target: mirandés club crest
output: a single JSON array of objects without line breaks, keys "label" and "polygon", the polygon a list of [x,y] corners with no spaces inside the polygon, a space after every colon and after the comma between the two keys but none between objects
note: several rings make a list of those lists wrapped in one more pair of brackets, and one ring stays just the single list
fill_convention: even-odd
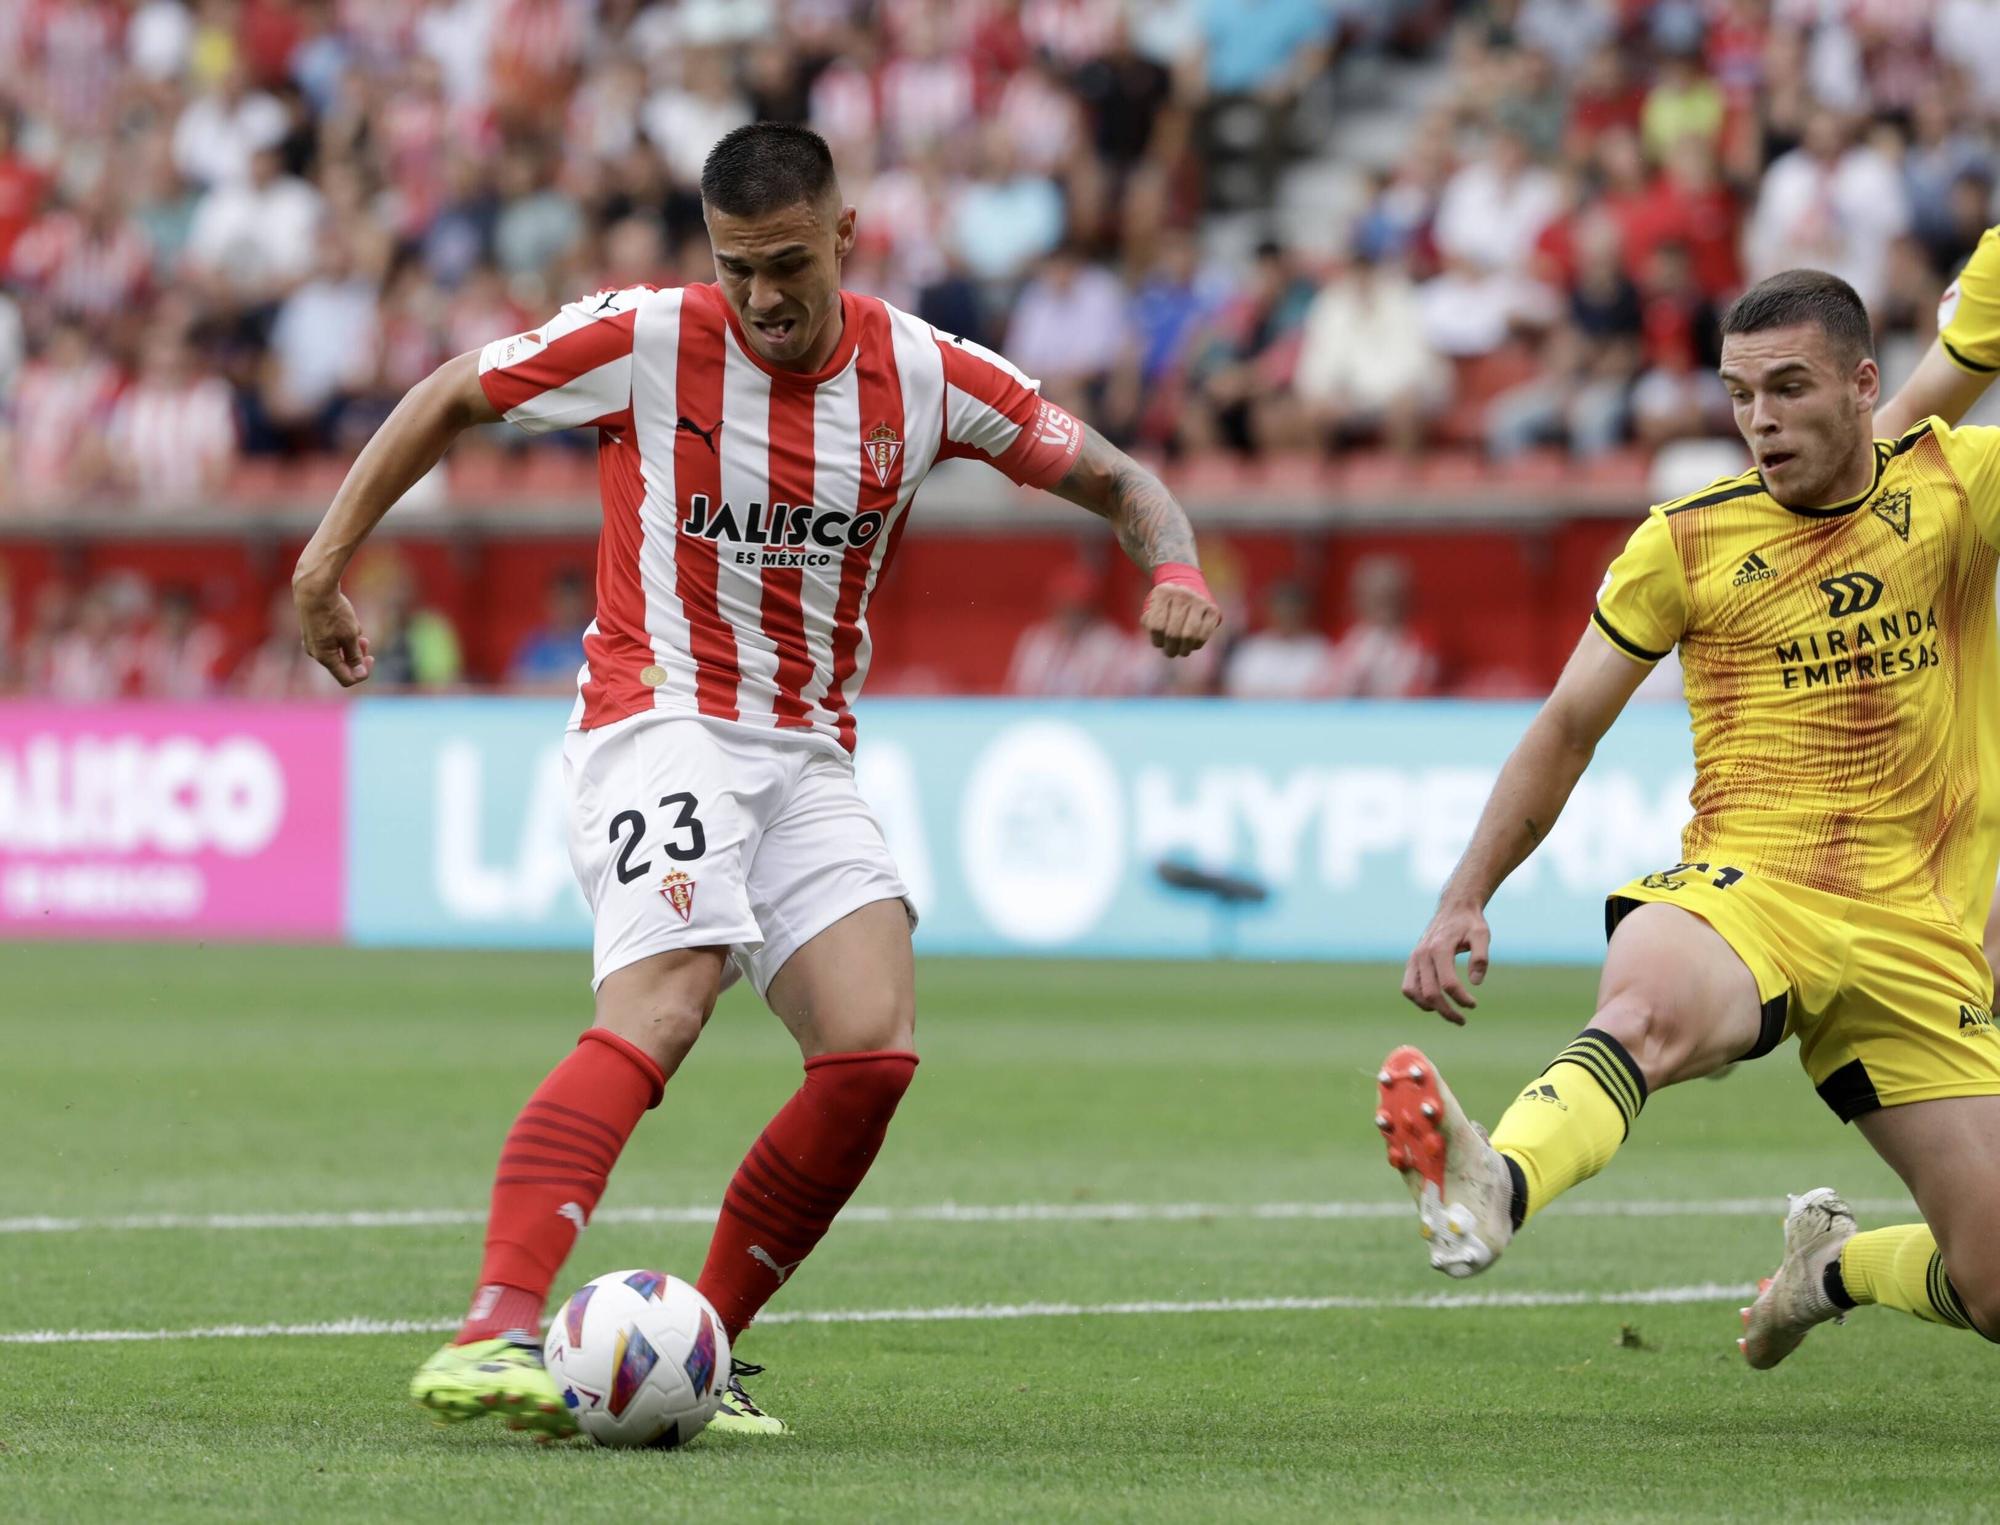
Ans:
[{"label": "mirand\u00e9s club crest", "polygon": [[875,471],[880,485],[885,489],[903,446],[901,439],[885,421],[877,424],[863,439],[863,453]]}]

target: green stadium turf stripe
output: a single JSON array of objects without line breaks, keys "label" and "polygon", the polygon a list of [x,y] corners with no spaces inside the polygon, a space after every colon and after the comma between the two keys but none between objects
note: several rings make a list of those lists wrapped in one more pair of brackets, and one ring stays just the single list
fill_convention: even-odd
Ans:
[{"label": "green stadium turf stripe", "polygon": [[[1571,1291],[1468,1293],[1394,1297],[1333,1296],[1096,1303],[1045,1302],[875,1309],[789,1310],[761,1314],[758,1325],[992,1322],[1026,1319],[1281,1313],[1285,1312],[1498,1309],[1727,1303],[1756,1295],[1754,1283],[1706,1283],[1611,1292]],[[315,1323],[208,1326],[175,1330],[49,1330],[0,1332],[0,1345],[48,1345],[345,1336],[434,1334],[457,1329],[462,1319],[381,1320],[360,1317]]]},{"label": "green stadium turf stripe", "polygon": [[[1362,1220],[1407,1218],[1413,1210],[1406,1198],[1384,1201],[1235,1203],[1169,1202],[962,1204],[954,1203],[902,1206],[849,1206],[838,1216],[842,1226],[917,1224],[973,1225],[1048,1222],[1171,1222],[1217,1220]],[[167,1231],[277,1231],[331,1229],[413,1229],[483,1225],[485,1208],[254,1214],[161,1214],[63,1218],[47,1216],[0,1217],[0,1234]],[[1618,1218],[1783,1216],[1786,1206],[1781,1198],[1666,1200],[1584,1200],[1553,1203],[1546,1211],[1557,1215]],[[593,1225],[712,1225],[719,1209],[712,1206],[603,1208],[591,1219]],[[1855,1199],[1856,1210],[1871,1213],[1906,1213],[1914,1210],[1908,1199]]]}]

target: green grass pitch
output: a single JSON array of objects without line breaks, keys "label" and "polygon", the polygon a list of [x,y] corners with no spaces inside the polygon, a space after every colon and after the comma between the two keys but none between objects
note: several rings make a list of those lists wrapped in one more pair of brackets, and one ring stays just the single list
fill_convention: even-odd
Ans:
[{"label": "green grass pitch", "polygon": [[[1785,1368],[1756,1375],[1737,1358],[1734,1286],[1770,1269],[1779,1243],[1778,1215],[1730,1204],[1831,1182],[1857,1198],[1900,1198],[1897,1182],[1813,1097],[1789,1049],[1728,1079],[1656,1097],[1615,1166],[1537,1224],[1488,1278],[1449,1284],[1426,1269],[1410,1217],[1367,1215],[1401,1196],[1370,1125],[1373,1069],[1395,1041],[1429,1043],[1472,1111],[1488,1120],[1588,1016],[1590,973],[1497,967],[1471,1028],[1457,1032],[1405,1009],[1382,967],[925,962],[920,975],[921,1071],[858,1206],[771,1310],[934,1310],[1063,1303],[1070,1315],[763,1325],[741,1345],[771,1370],[754,1391],[799,1432],[776,1442],[709,1436],[676,1454],[537,1447],[490,1424],[435,1429],[403,1393],[436,1333],[179,1338],[148,1343],[0,1342],[0,1513],[17,1520],[720,1520],[1965,1519],[1991,1517],[1996,1470],[1991,1408],[2000,1350],[1874,1309],[1814,1336]],[[0,1334],[447,1319],[460,1311],[479,1253],[475,1221],[360,1227],[341,1215],[482,1206],[495,1148],[518,1103],[586,1020],[585,961],[579,956],[30,946],[2,949]],[[564,1283],[627,1264],[696,1271],[707,1239],[699,1222],[636,1222],[634,1209],[712,1205],[752,1135],[796,1083],[796,1056],[777,1023],[738,991],[630,1147]],[[1108,1312],[1106,1306],[1353,1298],[1331,1308]],[[894,1209],[1034,1203],[1066,1214],[958,1221]],[[1517,1306],[1409,1307],[1437,1293],[1508,1294]],[[1622,1303],[1614,1295],[1661,1288],[1693,1302]],[[277,1225],[220,1227],[209,1215],[278,1215]],[[185,1215],[183,1226],[115,1226],[132,1216]]]}]

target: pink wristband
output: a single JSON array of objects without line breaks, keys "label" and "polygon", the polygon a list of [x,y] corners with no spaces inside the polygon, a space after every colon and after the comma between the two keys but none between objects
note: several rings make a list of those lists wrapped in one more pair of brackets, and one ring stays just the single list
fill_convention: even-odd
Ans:
[{"label": "pink wristband", "polygon": [[1213,603],[1213,598],[1200,570],[1193,565],[1177,562],[1166,562],[1154,568],[1152,581],[1155,587],[1174,585],[1186,587]]}]

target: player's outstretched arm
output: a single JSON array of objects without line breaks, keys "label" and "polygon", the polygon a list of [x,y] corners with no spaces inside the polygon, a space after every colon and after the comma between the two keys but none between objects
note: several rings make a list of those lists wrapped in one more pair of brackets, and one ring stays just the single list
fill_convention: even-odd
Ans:
[{"label": "player's outstretched arm", "polygon": [[305,647],[346,688],[363,682],[371,673],[374,661],[352,605],[339,589],[340,578],[355,552],[388,510],[440,460],[452,441],[467,428],[499,419],[479,382],[479,353],[474,350],[446,362],[406,395],[360,453],[295,567],[293,589]]},{"label": "player's outstretched arm", "polygon": [[1938,312],[1938,335],[1909,379],[1874,415],[1877,437],[1899,437],[1925,418],[1936,414],[1955,427],[2000,373],[2000,228],[1988,229],[1959,275],[1942,296]]},{"label": "player's outstretched arm", "polygon": [[1466,850],[1441,893],[1438,908],[1408,961],[1401,991],[1413,1003],[1461,1026],[1476,1003],[1457,971],[1456,956],[1468,953],[1467,979],[1472,986],[1483,982],[1488,960],[1489,933],[1483,910],[1497,889],[1549,833],[1600,740],[1651,668],[1616,650],[1594,631],[1586,631],[1549,697],[1502,768]]},{"label": "player's outstretched arm", "polygon": [[1128,557],[1155,581],[1139,621],[1154,645],[1170,657],[1185,656],[1201,648],[1220,628],[1221,614],[1199,573],[1194,532],[1185,512],[1157,477],[1085,424],[1083,442],[1075,462],[1050,490],[1110,521]]},{"label": "player's outstretched arm", "polygon": [[1946,351],[1942,340],[1934,340],[1914,372],[1899,390],[1875,415],[1875,432],[1878,437],[1899,437],[1925,418],[1936,415],[1954,427],[1993,383],[1996,373],[1972,373],[1960,368]]}]

